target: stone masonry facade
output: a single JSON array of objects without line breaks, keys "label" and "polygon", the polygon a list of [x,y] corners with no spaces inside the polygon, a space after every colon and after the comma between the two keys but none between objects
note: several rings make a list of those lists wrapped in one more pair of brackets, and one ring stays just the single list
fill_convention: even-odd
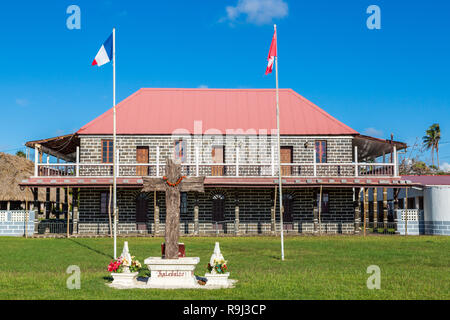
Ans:
[{"label": "stone masonry facade", "polygon": [[[206,233],[213,231],[215,224],[212,213],[214,196],[221,195],[224,199],[224,219],[216,222],[221,226],[220,232],[227,232],[223,226],[230,225],[229,230],[234,230],[237,218],[242,231],[252,225],[263,227],[266,231],[270,231],[273,217],[274,197],[275,188],[221,188],[207,187],[204,194],[191,192],[187,193],[187,208],[180,213],[180,222],[187,233],[193,233],[196,207],[198,208],[198,222],[202,231]],[[78,227],[78,233],[108,233],[108,214],[100,214],[101,193],[110,191],[107,189],[80,189],[80,201]],[[354,205],[352,188],[324,188],[323,193],[329,195],[329,211],[321,213],[321,221],[323,225],[344,224],[352,227],[354,223]],[[292,200],[292,221],[290,229],[296,229],[299,224],[308,229],[301,232],[312,231],[314,220],[314,210],[317,214],[317,188],[284,188],[284,194],[289,196]],[[138,189],[118,189],[119,222],[119,233],[136,233],[136,206],[137,200],[141,193]],[[144,193],[148,205],[147,220],[147,233],[154,233],[155,215],[155,203],[159,212],[160,229],[162,230],[165,219],[165,204],[164,193],[156,191],[156,204],[154,200],[154,193]],[[275,214],[275,221],[279,223],[279,212],[278,207]],[[238,214],[235,213],[238,207]]]},{"label": "stone masonry facade", "polygon": [[[180,215],[182,233],[201,233],[216,232],[223,233],[256,232],[261,233],[280,230],[278,209],[273,213],[275,188],[241,188],[231,187],[223,188],[207,187],[204,194],[196,194],[191,192],[187,193],[187,207]],[[185,163],[195,164],[197,151],[200,158],[200,163],[213,163],[211,152],[213,146],[224,146],[224,158],[226,166],[225,175],[235,175],[236,153],[239,148],[239,176],[271,175],[272,146],[276,146],[275,136],[261,136],[238,135],[221,136],[217,135],[193,136],[186,135],[158,136],[117,136],[117,144],[119,152],[119,163],[124,164],[136,164],[136,147],[149,147],[149,163],[155,163],[157,146],[160,153],[160,164],[173,155],[175,140],[186,140],[186,156]],[[292,163],[314,163],[315,140],[327,140],[327,163],[347,163],[353,162],[353,153],[352,136],[281,136],[281,146],[292,147]],[[352,188],[332,188],[324,191],[329,197],[328,212],[322,212],[321,217],[322,228],[329,232],[337,232],[339,228],[353,233],[354,217],[354,197]],[[318,188],[286,188],[282,190],[291,200],[291,213],[293,222],[286,227],[288,232],[313,232],[317,227],[317,196]],[[110,189],[84,188],[80,190],[78,233],[88,233],[105,234],[109,232],[108,214],[100,214],[101,192],[109,192]],[[136,233],[136,202],[141,190],[118,188],[119,228],[119,233]],[[164,231],[165,211],[164,193],[157,191],[155,203],[154,193],[144,194],[148,202],[147,233]],[[112,139],[112,136],[86,136],[80,135],[80,163],[101,164],[102,140]],[[213,197],[219,193],[224,199],[223,221],[213,221]],[[102,167],[85,167],[80,169],[80,175],[102,176],[111,174],[111,166]],[[341,167],[338,172],[320,171],[331,169],[318,168],[318,173],[329,176],[354,175],[353,168]],[[120,167],[119,176],[136,176],[136,166]],[[291,168],[293,174],[311,174],[312,167]],[[200,175],[210,175],[210,166],[205,166],[200,169]],[[155,225],[155,204],[158,211],[159,220]],[[248,164],[262,163],[267,164],[260,168]],[[154,168],[150,168],[149,175],[155,175]],[[277,152],[273,152],[275,163],[277,162]],[[191,175],[195,172],[183,172]]]},{"label": "stone masonry facade", "polygon": [[[271,174],[272,152],[272,146],[276,148],[276,139],[272,136],[220,136],[216,135],[194,136],[173,135],[161,136],[122,136],[118,135],[117,140],[120,164],[136,164],[137,147],[149,147],[149,163],[156,163],[156,151],[158,145],[160,154],[159,161],[163,164],[168,157],[172,157],[174,150],[174,143],[178,140],[184,140],[186,147],[185,163],[190,164],[193,171],[196,160],[196,150],[198,150],[199,163],[213,163],[211,152],[213,146],[224,146],[225,175],[237,175],[235,166],[237,153],[239,152],[240,176],[247,176],[251,175],[256,176],[263,175],[267,176]],[[313,169],[315,141],[322,140],[327,140],[327,163],[348,164],[353,161],[353,148],[351,136],[281,136],[281,147],[292,147],[292,163],[309,164],[308,166],[293,166],[292,175],[311,175]],[[100,164],[102,159],[102,140],[112,139],[112,136],[80,136],[80,163]],[[330,176],[354,175],[353,166],[346,166],[340,167],[318,167],[318,174]],[[111,167],[106,165],[102,167],[81,167],[80,175],[97,176],[111,175]],[[119,175],[124,176],[136,176],[136,166],[120,166]],[[202,166],[199,175],[210,175],[210,166]],[[149,169],[150,175],[154,175],[155,167]],[[278,155],[274,151],[274,162],[277,163]],[[264,166],[253,166],[249,164],[264,164]]]}]

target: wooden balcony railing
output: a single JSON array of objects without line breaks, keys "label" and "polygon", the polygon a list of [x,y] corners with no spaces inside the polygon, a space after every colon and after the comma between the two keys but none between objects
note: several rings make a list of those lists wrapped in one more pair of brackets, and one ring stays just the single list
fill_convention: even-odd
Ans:
[{"label": "wooden balcony railing", "polygon": [[[317,163],[314,155],[314,161],[310,163],[281,163],[281,172],[283,177],[398,177],[398,163],[363,163],[356,162],[348,163]],[[239,160],[239,150],[237,149],[234,163],[201,163],[196,149],[195,163],[182,163],[182,174],[188,176],[225,177],[278,177],[278,164],[275,160],[273,147],[271,162],[252,163]],[[79,151],[77,147],[77,163],[38,163],[36,155],[35,162],[35,177],[40,176],[68,176],[113,177],[113,163],[80,163]],[[117,176],[122,177],[150,176],[159,177],[164,176],[165,162],[160,162],[159,149],[157,147],[156,161],[152,163],[117,163]],[[120,159],[118,151],[115,159]],[[355,147],[355,157],[357,160],[357,151]]]},{"label": "wooden balcony railing", "polygon": [[[283,163],[282,168],[282,177],[369,177],[395,177],[395,164],[387,163],[314,163],[293,163],[287,164]],[[227,164],[207,163],[186,163],[182,165],[182,174],[188,176],[225,177],[278,177],[277,167],[272,164],[258,163]],[[53,164],[45,163],[43,164],[36,164],[38,176],[70,176],[113,177],[113,164],[77,163]],[[164,175],[165,163],[150,163],[146,164],[138,163],[119,163],[117,166],[117,176],[126,177],[146,176],[161,177]]]}]

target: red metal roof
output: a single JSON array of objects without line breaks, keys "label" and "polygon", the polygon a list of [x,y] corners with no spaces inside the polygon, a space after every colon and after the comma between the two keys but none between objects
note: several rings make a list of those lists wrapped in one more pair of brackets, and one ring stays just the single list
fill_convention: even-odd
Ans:
[{"label": "red metal roof", "polygon": [[424,186],[431,186],[446,185],[450,186],[450,175],[410,175],[406,176],[402,176],[401,178],[405,180],[408,180],[414,183],[420,184]]},{"label": "red metal roof", "polygon": [[[227,130],[241,130],[246,134],[258,134],[260,130],[269,130],[276,129],[275,89],[163,89],[143,88],[121,102],[117,106],[117,134],[172,134],[178,129],[184,129],[184,133],[195,134],[227,134]],[[306,99],[290,89],[280,89],[280,120],[281,134],[286,135],[357,135],[357,132],[336,119]],[[112,134],[113,125],[112,114],[112,108],[81,128],[77,133],[82,135],[99,134]],[[194,130],[194,121],[202,121],[201,129]]]}]

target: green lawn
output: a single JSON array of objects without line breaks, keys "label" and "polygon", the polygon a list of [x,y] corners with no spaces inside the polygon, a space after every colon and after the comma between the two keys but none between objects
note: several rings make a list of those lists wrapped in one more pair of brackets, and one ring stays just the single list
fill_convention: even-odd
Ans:
[{"label": "green lawn", "polygon": [[[240,280],[234,289],[214,290],[117,290],[106,286],[108,274],[106,267],[112,256],[112,240],[108,238],[52,239],[0,238],[0,299],[450,299],[450,237],[421,237],[375,236],[366,237],[352,236],[312,237],[289,237],[285,239],[286,259],[283,263],[280,259],[280,238],[268,237],[226,238],[183,238],[188,256],[199,256],[201,261],[196,270],[196,275],[204,275],[215,241],[220,241],[222,252],[228,261],[232,279]],[[118,249],[120,253],[124,240],[129,240],[130,252],[143,262],[146,257],[159,255],[162,238],[118,238]],[[78,265],[81,270],[81,290],[66,289],[66,270],[69,265]],[[366,270],[369,265],[378,265],[381,269],[381,290],[368,290],[366,286],[367,275]]]}]

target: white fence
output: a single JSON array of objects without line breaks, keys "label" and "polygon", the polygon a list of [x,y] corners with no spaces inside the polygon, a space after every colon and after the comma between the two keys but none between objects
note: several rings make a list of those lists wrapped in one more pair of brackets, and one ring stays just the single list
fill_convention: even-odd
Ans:
[{"label": "white fence", "polygon": [[397,216],[399,221],[405,221],[407,217],[408,222],[409,221],[419,221],[423,220],[423,210],[415,209],[401,209],[397,210]]},{"label": "white fence", "polygon": [[20,210],[0,210],[0,236],[22,236],[26,233],[29,235],[33,235],[34,231],[34,223],[35,213],[34,211]]}]

